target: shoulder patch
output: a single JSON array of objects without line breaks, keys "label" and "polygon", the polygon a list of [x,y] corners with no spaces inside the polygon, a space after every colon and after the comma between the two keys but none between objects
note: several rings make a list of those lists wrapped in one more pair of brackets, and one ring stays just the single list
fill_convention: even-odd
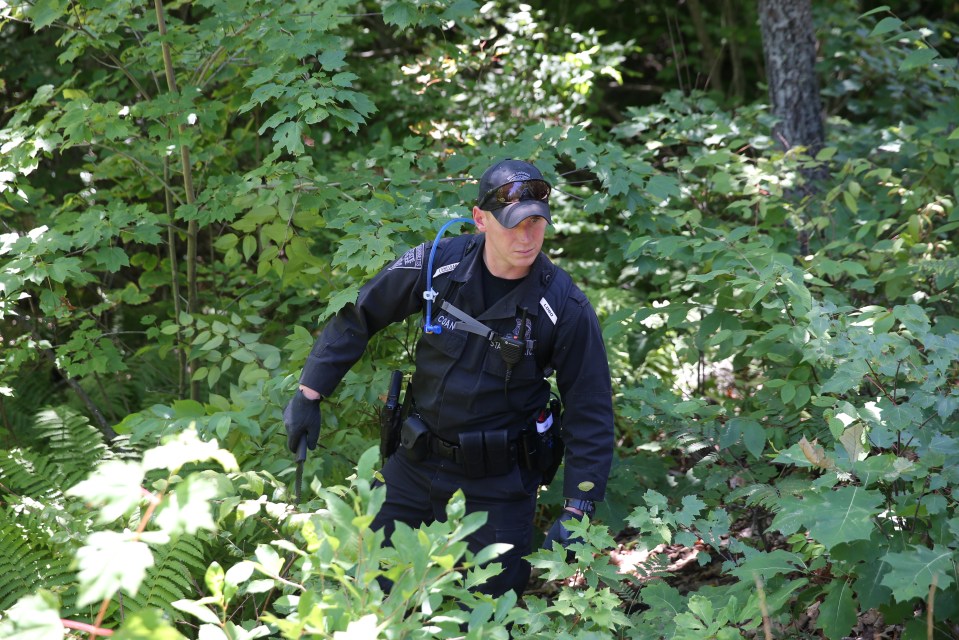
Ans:
[{"label": "shoulder patch", "polygon": [[409,250],[400,258],[391,265],[388,270],[401,269],[412,269],[421,270],[424,262],[423,258],[426,246],[422,244]]},{"label": "shoulder patch", "polygon": [[449,272],[453,270],[458,266],[459,262],[458,262],[442,266],[436,269],[432,277],[435,278],[445,273]]}]

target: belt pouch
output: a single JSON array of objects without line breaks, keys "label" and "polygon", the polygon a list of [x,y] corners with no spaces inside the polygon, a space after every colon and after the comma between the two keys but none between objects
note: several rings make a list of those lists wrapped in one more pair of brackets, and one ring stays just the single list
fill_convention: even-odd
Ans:
[{"label": "belt pouch", "polygon": [[405,452],[408,459],[415,462],[419,462],[425,459],[428,453],[429,437],[430,433],[428,428],[420,418],[411,414],[403,422],[400,432],[400,442]]},{"label": "belt pouch", "polygon": [[507,430],[499,430],[495,431],[483,432],[485,446],[487,474],[491,476],[497,476],[507,474],[512,466],[508,436]]},{"label": "belt pouch", "polygon": [[482,477],[487,475],[484,454],[483,432],[459,433],[459,441],[463,462],[464,470],[467,477],[473,478]]}]

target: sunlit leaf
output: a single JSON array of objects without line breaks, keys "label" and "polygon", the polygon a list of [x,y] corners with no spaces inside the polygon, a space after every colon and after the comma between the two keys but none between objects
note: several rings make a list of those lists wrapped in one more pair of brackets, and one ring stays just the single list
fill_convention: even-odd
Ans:
[{"label": "sunlit leaf", "polygon": [[146,570],[154,564],[153,554],[145,543],[133,539],[131,532],[123,533],[108,531],[92,533],[77,552],[79,570],[80,594],[77,602],[82,606],[110,598],[120,590],[131,596],[136,594],[146,574]]}]

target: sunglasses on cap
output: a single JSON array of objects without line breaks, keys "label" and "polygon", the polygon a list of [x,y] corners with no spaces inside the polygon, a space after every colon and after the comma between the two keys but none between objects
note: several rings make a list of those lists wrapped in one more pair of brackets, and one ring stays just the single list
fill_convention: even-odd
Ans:
[{"label": "sunglasses on cap", "polygon": [[544,180],[534,179],[530,180],[509,182],[491,189],[486,192],[480,202],[480,208],[485,209],[485,204],[492,198],[495,206],[485,210],[497,209],[524,200],[548,200],[552,187]]}]

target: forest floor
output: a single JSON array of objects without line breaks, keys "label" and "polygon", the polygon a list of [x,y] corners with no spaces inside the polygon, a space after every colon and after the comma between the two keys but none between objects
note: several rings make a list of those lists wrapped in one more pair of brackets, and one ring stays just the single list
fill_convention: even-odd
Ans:
[{"label": "forest floor", "polygon": [[[736,579],[723,574],[720,560],[714,556],[710,559],[703,555],[708,553],[706,545],[699,543],[691,547],[675,544],[661,544],[652,548],[634,544],[635,539],[627,533],[621,536],[619,545],[609,552],[610,561],[623,573],[628,573],[636,579],[637,589],[630,597],[622,597],[624,613],[631,614],[643,606],[638,597],[643,584],[653,580],[664,580],[682,594],[687,594],[704,586],[721,584]],[[817,624],[819,603],[817,602],[797,613],[790,621],[771,621],[771,639],[791,639],[826,640]],[[909,640],[902,624],[886,624],[880,611],[870,610],[860,614],[857,624],[843,640]],[[946,629],[939,622],[934,640],[959,638],[959,624],[949,623]],[[559,590],[560,584],[538,581],[530,591],[543,595],[551,595]],[[758,640],[769,640],[761,629],[742,631],[745,638]],[[583,576],[574,576],[565,582],[570,586],[584,585]],[[742,527],[734,534],[744,538],[754,535],[750,527]],[[916,611],[916,620],[921,620],[925,631],[925,611]],[[928,636],[924,633],[919,637],[925,640]]]}]

